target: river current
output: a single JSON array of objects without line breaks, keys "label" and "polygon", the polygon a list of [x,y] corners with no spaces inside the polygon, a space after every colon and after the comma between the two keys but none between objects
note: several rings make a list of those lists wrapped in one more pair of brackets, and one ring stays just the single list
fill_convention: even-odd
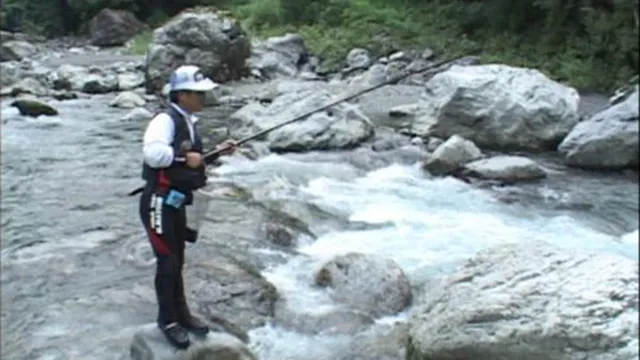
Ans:
[{"label": "river current", "polygon": [[[137,214],[137,199],[126,197],[126,192],[139,185],[141,137],[145,124],[120,121],[126,110],[108,107],[109,95],[52,103],[62,114],[56,117],[24,118],[2,101],[2,359],[124,359],[133,333],[139,326],[155,319],[154,302],[136,302],[135,291],[149,295],[152,282],[152,266]],[[362,149],[350,152],[271,155],[252,161],[235,156],[216,169],[217,181],[232,181],[253,191],[258,200],[310,204],[333,216],[336,221],[310,225],[321,227],[317,240],[301,239],[296,254],[282,253],[278,261],[263,260],[262,274],[280,290],[292,312],[312,312],[336,306],[328,296],[310,285],[314,269],[333,256],[354,251],[381,255],[398,261],[416,287],[433,277],[445,274],[480,249],[509,242],[542,240],[568,247],[611,253],[638,259],[638,173],[599,174],[567,169],[552,157],[536,157],[551,172],[548,180],[535,184],[496,188],[478,188],[452,178],[431,178],[418,167],[419,156],[413,151],[380,153]],[[269,325],[250,330],[251,345],[262,360],[333,360],[349,343],[349,335],[313,335]],[[198,243],[186,255],[196,257],[209,249]],[[381,325],[406,318],[406,312],[393,318],[378,319]],[[236,224],[223,222],[222,226],[232,233]],[[254,248],[249,256],[258,256],[267,249]],[[229,205],[213,202],[218,209]]]}]

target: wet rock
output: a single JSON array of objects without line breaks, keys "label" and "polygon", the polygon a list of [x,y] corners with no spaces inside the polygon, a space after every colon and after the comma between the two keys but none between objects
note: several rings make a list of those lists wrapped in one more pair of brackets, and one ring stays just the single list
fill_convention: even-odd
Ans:
[{"label": "wet rock", "polygon": [[19,111],[21,115],[25,116],[36,117],[43,115],[48,116],[53,116],[58,115],[58,111],[50,105],[34,99],[19,99],[12,102],[11,105],[12,107],[16,107]]},{"label": "wet rock", "polygon": [[178,66],[186,63],[199,66],[205,75],[220,83],[239,78],[247,72],[246,60],[251,56],[251,45],[247,35],[240,23],[220,13],[216,13],[206,8],[195,8],[185,10],[173,18],[163,26],[154,31],[153,39],[149,47],[146,63],[145,86],[148,92],[153,93],[159,92],[165,84],[171,72]]},{"label": "wet rock", "polygon": [[134,73],[125,73],[117,75],[118,81],[118,90],[131,90],[140,87],[144,85],[144,74],[141,72],[136,72]]},{"label": "wet rock", "polygon": [[440,138],[435,137],[431,137],[428,139],[427,146],[427,151],[432,152],[434,151],[440,146],[444,143],[444,140]]},{"label": "wet rock", "polygon": [[613,106],[576,125],[558,147],[558,151],[563,157],[566,164],[577,167],[597,169],[607,169],[638,168],[640,155],[638,134],[640,121],[638,105],[640,92],[636,91],[624,101]]},{"label": "wet rock", "polygon": [[82,86],[82,92],[89,94],[103,94],[112,92],[117,91],[118,87],[118,78],[110,74],[106,75],[98,74],[89,74],[85,80]]},{"label": "wet rock", "polygon": [[546,177],[546,172],[541,166],[531,159],[521,156],[502,155],[489,158],[473,161],[464,165],[464,173],[469,176],[489,180],[497,180],[511,182],[542,179]]},{"label": "wet rock", "polygon": [[516,244],[503,245],[482,251],[466,263],[462,268],[438,285],[434,286],[415,309],[410,321],[408,360],[431,360],[460,359],[497,360],[518,359],[527,360],[550,359],[558,360],[589,359],[632,359],[638,357],[638,262],[617,256],[586,253],[555,247],[549,243],[524,241]]},{"label": "wet rock", "polygon": [[379,152],[384,151],[388,151],[399,148],[406,145],[411,144],[418,145],[422,145],[422,144],[413,139],[410,139],[406,136],[392,132],[386,132],[379,130],[375,135],[375,137],[371,145],[371,149]]},{"label": "wet rock", "polygon": [[69,91],[54,91],[52,95],[53,98],[60,101],[77,99],[79,97],[77,93]]},{"label": "wet rock", "polygon": [[0,86],[4,87],[12,85],[18,81],[20,77],[19,78],[20,70],[20,63],[13,61],[7,62],[0,62]]},{"label": "wet rock", "polygon": [[394,314],[403,310],[411,301],[411,286],[408,279],[400,267],[394,261],[370,255],[357,253],[351,253],[344,255],[338,256],[324,265],[315,275],[315,284],[322,287],[329,287],[333,289],[332,295],[336,300],[347,304],[353,308],[375,316]]},{"label": "wet rock", "polygon": [[15,84],[12,87],[11,93],[13,96],[17,96],[21,94],[29,94],[37,96],[44,96],[48,95],[49,91],[41,82],[33,78],[27,77],[20,80]]},{"label": "wet rock", "polygon": [[121,46],[134,36],[139,32],[147,28],[147,25],[138,20],[134,14],[127,11],[104,8],[89,21],[89,31],[92,44],[98,46]]},{"label": "wet rock", "polygon": [[132,360],[199,360],[204,359],[227,360],[257,360],[257,358],[242,341],[226,333],[211,332],[205,337],[190,336],[192,344],[187,350],[176,350],[166,339],[158,328],[156,324],[149,324],[142,327],[134,336],[130,349],[130,356]]},{"label": "wet rock", "polygon": [[356,311],[344,309],[310,309],[309,311],[301,312],[292,311],[287,308],[286,302],[282,302],[276,309],[274,324],[279,327],[306,334],[321,334],[325,335],[346,334],[353,334],[363,330],[375,323],[373,318],[369,315]]},{"label": "wet rock", "polygon": [[294,77],[298,74],[305,57],[307,57],[309,53],[302,37],[298,34],[289,33],[282,36],[268,38],[267,40],[254,43],[252,47],[252,55],[248,60],[248,64],[252,70],[257,71],[262,77],[271,78],[275,78],[279,76]]},{"label": "wet rock", "polygon": [[[357,106],[347,103],[342,103],[324,111],[314,113],[304,120],[285,126],[266,135],[266,140],[271,151],[281,152],[339,149],[354,148],[374,135],[374,128],[368,118],[360,110]],[[314,90],[310,89],[292,93],[286,93],[277,97],[266,107],[258,103],[251,103],[231,115],[231,121],[236,123],[234,131],[235,136],[240,138],[304,114],[314,109],[324,106],[334,100],[330,92],[320,89]]]},{"label": "wet rock", "polygon": [[267,319],[273,316],[274,307],[278,296],[276,288],[260,275],[258,271],[249,265],[228,257],[218,255],[206,261],[187,266],[185,270],[185,275],[189,293],[195,301],[191,301],[192,307],[196,304],[197,312],[203,315],[209,320],[221,318],[226,319],[229,323],[234,324],[245,330],[264,325]]},{"label": "wet rock", "polygon": [[133,92],[129,91],[125,91],[120,93],[113,99],[109,102],[109,106],[123,108],[127,108],[132,109],[138,107],[145,106],[146,102],[141,96]]},{"label": "wet rock", "polygon": [[142,107],[138,107],[133,109],[122,118],[123,121],[131,121],[135,122],[149,120],[153,117],[153,113],[152,113],[148,110]]},{"label": "wet rock", "polygon": [[81,91],[88,75],[88,69],[84,67],[68,64],[63,64],[50,74],[49,79],[55,88],[60,89],[67,89],[77,91]]},{"label": "wet rock", "polygon": [[36,47],[32,44],[28,42],[24,41],[16,40],[10,41],[2,41],[0,56],[0,61],[19,61],[34,55],[38,51]]},{"label": "wet rock", "polygon": [[408,325],[401,323],[378,325],[365,332],[355,335],[348,349],[337,354],[335,360],[406,360],[406,344],[408,340]]},{"label": "wet rock", "polygon": [[417,118],[409,129],[412,133],[423,136],[428,135],[446,138],[452,135],[457,134],[472,141],[482,148],[501,150],[513,149],[517,150],[540,151],[554,149],[579,120],[578,107],[580,98],[576,90],[551,80],[537,70],[494,64],[473,66],[454,66],[443,72],[436,74],[426,85],[427,96],[430,100],[424,103],[429,110]]},{"label": "wet rock", "polygon": [[438,146],[425,163],[423,168],[434,175],[445,175],[459,168],[467,163],[482,158],[482,151],[471,141],[467,140],[462,137],[457,135],[453,135],[445,142]]}]

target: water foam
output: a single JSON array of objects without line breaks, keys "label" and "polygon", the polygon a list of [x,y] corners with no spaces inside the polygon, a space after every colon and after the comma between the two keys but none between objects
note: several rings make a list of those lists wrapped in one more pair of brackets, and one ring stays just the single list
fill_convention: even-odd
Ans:
[{"label": "water foam", "polygon": [[[358,252],[380,255],[397,261],[413,281],[419,284],[433,276],[451,271],[460,262],[474,255],[479,249],[511,242],[543,240],[564,247],[607,252],[637,258],[637,230],[633,242],[631,233],[622,240],[586,227],[580,221],[565,215],[543,216],[533,210],[498,202],[490,193],[451,178],[428,178],[415,166],[391,165],[350,181],[326,177],[318,177],[301,186],[299,190],[310,197],[316,204],[350,214],[349,220],[382,225],[375,228],[356,231],[335,231],[322,236],[312,243],[300,245],[299,250],[303,255],[292,257],[285,264],[276,265],[264,272],[265,277],[277,287],[291,310],[299,312],[324,311],[334,305],[327,292],[312,286],[314,273],[324,262],[340,254]],[[316,338],[267,326],[252,331],[252,337],[261,339],[252,345],[264,360],[303,359],[323,359],[326,357],[309,355],[308,351],[325,347],[328,342],[342,343],[344,339],[337,337]],[[394,321],[407,317],[400,316],[381,321]]]}]

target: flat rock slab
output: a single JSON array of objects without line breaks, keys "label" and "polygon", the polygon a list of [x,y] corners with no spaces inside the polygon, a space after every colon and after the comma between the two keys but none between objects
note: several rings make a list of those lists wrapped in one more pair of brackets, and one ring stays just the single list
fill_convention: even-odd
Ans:
[{"label": "flat rock slab", "polygon": [[257,358],[240,339],[228,334],[219,332],[211,332],[205,337],[190,336],[192,344],[187,350],[178,350],[169,343],[159,329],[156,324],[146,324],[134,335],[130,350],[131,360],[257,360]]}]

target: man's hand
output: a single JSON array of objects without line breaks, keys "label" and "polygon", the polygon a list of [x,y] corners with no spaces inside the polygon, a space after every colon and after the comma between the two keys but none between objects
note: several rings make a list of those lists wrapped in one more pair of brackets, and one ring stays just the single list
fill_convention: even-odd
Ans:
[{"label": "man's hand", "polygon": [[193,168],[197,168],[202,165],[203,161],[203,157],[200,153],[196,152],[187,152],[185,155],[186,163],[188,167]]},{"label": "man's hand", "polygon": [[236,152],[237,146],[236,141],[232,139],[228,139],[223,142],[216,147],[220,151],[220,155],[231,155]]}]

